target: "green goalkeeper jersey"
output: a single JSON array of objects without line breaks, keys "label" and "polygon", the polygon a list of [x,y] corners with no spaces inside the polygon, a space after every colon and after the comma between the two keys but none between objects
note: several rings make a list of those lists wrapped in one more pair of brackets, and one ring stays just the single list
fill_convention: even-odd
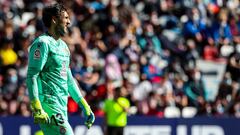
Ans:
[{"label": "green goalkeeper jersey", "polygon": [[43,108],[50,116],[58,112],[64,112],[65,119],[67,119],[67,104],[68,94],[70,94],[73,99],[78,103],[82,97],[77,85],[72,76],[71,71],[69,67],[70,61],[70,53],[68,47],[64,41],[60,39],[56,40],[51,36],[49,34],[45,33],[36,38],[32,44],[30,48],[29,55],[29,61],[27,79],[26,81],[29,93],[30,100],[38,99],[41,101]]}]

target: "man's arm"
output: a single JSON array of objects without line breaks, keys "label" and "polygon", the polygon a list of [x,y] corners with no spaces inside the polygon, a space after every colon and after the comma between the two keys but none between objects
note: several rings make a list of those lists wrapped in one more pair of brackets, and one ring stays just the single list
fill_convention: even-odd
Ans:
[{"label": "man's arm", "polygon": [[28,88],[30,100],[35,100],[39,99],[38,92],[39,88],[38,81],[39,74],[42,70],[47,60],[48,54],[48,50],[47,45],[46,45],[42,42],[36,42],[34,43],[33,43],[30,49],[29,54],[28,69],[26,83]]},{"label": "man's arm", "polygon": [[42,42],[34,42],[31,47],[30,49],[29,56],[29,60],[27,77],[26,82],[29,94],[30,102],[31,100],[31,105],[30,105],[33,112],[34,119],[34,123],[50,123],[49,117],[48,116],[44,111],[39,100],[39,83],[38,85],[39,74],[42,70],[47,60],[48,54],[48,50],[47,45],[46,45]]},{"label": "man's arm", "polygon": [[83,112],[85,119],[85,125],[89,128],[90,128],[95,120],[95,117],[90,107],[86,101],[82,96],[80,92],[80,90],[75,80],[72,75],[70,68],[69,68],[67,72],[68,78],[68,90],[70,95],[76,103],[80,106],[83,111]]},{"label": "man's arm", "polygon": [[67,81],[68,85],[68,90],[70,95],[76,103],[79,103],[82,98],[83,98],[81,93],[80,90],[80,89],[77,84],[75,79],[73,78],[70,68],[67,70],[68,82]]},{"label": "man's arm", "polygon": [[128,113],[129,111],[129,105],[125,106],[124,107],[121,103],[120,104],[118,100],[114,101],[124,110],[121,112],[125,112]]}]

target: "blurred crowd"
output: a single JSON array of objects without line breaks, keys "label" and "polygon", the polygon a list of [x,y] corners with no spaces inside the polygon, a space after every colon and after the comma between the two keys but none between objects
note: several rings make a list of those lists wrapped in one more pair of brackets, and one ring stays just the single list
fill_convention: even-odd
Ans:
[{"label": "blurred crowd", "polygon": [[[237,0],[73,0],[63,1],[67,8],[71,19],[71,24],[69,28],[69,33],[63,38],[67,43],[71,52],[71,63],[70,67],[75,78],[82,90],[83,95],[89,103],[93,110],[96,116],[103,116],[102,107],[105,99],[111,97],[115,88],[121,88],[121,95],[128,98],[130,102],[130,106],[129,114],[133,115],[137,115],[165,117],[172,113],[179,116],[176,112],[182,113],[188,108],[190,112],[189,116],[209,116],[240,117],[240,95],[239,91],[240,73],[240,2]],[[45,29],[41,20],[43,7],[55,2],[52,0],[0,0],[0,116],[16,115],[29,116],[31,115],[29,104],[28,92],[25,84],[28,62],[28,49],[34,38],[43,33]],[[223,63],[226,67],[219,85],[217,94],[214,100],[207,100],[206,85],[202,79],[202,72],[196,65],[196,61],[200,59],[217,63]],[[70,115],[79,114],[80,110],[75,102],[69,97],[68,110]],[[168,110],[173,109],[173,112]]]}]

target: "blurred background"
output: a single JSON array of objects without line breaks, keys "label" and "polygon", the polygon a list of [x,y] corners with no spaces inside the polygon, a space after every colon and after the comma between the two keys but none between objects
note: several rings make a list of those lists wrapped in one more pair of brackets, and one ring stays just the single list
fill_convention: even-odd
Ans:
[{"label": "blurred background", "polygon": [[[240,73],[240,5],[238,0],[68,0],[63,2],[68,9],[71,21],[68,34],[62,38],[67,43],[71,52],[71,68],[73,75],[82,89],[82,93],[92,108],[97,118],[96,126],[90,134],[100,135],[102,117],[104,117],[103,106],[104,100],[112,96],[114,88],[121,87],[121,95],[125,97],[130,101],[129,120],[130,125],[125,134],[141,134],[145,133],[149,135],[157,134],[170,135],[233,135],[240,131],[236,126],[240,124],[238,120],[240,116],[240,95],[239,91]],[[41,20],[43,7],[56,2],[52,0],[0,0],[0,135],[5,135],[12,128],[12,133],[28,135],[33,133],[35,129],[32,121],[27,88],[25,82],[28,63],[28,49],[35,37],[43,33],[45,29]],[[68,109],[70,120],[74,118],[79,119],[79,123],[73,125],[81,124],[80,117],[81,110],[73,100],[69,97]],[[23,131],[19,130],[21,122],[17,126],[9,127],[9,122],[20,121],[25,122],[30,120],[30,126]],[[150,125],[168,125],[168,127],[155,128]],[[133,128],[140,123],[147,128]],[[142,129],[143,133],[135,133],[137,129]],[[181,128],[177,124],[187,124]],[[195,123],[200,127],[192,128]],[[214,129],[206,132],[205,129]],[[211,126],[203,127],[210,124]]]}]

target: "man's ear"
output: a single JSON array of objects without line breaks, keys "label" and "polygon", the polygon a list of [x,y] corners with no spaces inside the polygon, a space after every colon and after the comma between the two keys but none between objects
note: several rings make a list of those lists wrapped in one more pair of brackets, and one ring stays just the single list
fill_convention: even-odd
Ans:
[{"label": "man's ear", "polygon": [[52,21],[55,25],[56,23],[57,18],[56,17],[52,17]]}]

